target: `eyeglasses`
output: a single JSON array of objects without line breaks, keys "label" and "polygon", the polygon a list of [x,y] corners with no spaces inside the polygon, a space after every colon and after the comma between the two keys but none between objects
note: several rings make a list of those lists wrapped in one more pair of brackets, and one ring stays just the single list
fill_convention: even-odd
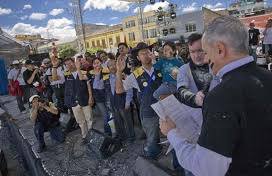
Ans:
[{"label": "eyeglasses", "polygon": [[206,54],[206,53],[203,49],[199,49],[197,50],[192,50],[188,51],[191,53],[189,54],[196,54],[194,53],[202,54]]}]

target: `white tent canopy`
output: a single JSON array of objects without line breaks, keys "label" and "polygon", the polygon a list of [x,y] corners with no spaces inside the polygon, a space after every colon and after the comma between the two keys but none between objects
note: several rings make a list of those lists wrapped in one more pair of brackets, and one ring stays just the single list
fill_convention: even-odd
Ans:
[{"label": "white tent canopy", "polygon": [[14,38],[5,32],[0,28],[0,56],[2,56],[6,58],[18,58],[24,56],[22,55],[27,55],[28,51],[28,45],[25,44],[21,42],[16,41],[15,38]]}]

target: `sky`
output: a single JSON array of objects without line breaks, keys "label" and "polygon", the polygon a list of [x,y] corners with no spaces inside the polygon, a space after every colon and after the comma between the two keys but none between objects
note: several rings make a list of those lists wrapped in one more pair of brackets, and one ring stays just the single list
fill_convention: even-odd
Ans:
[{"label": "sky", "polygon": [[[75,37],[75,32],[73,24],[72,7],[71,0],[0,0],[0,27],[5,31],[14,36],[16,34],[35,34],[40,33],[43,38],[56,38],[62,41],[72,41]],[[83,23],[103,24],[112,25],[121,23],[123,17],[134,15],[137,11],[137,5],[134,3],[130,3],[119,0],[81,0],[81,4],[83,11]],[[144,11],[156,10],[159,6],[167,7],[169,3],[177,4],[178,13],[187,13],[199,9],[204,6],[210,9],[219,9],[228,7],[231,2],[236,0],[167,0],[164,2],[160,2],[157,0],[155,5],[150,5],[149,0],[146,0],[144,7]],[[267,0],[267,2],[271,7],[272,0]]]}]

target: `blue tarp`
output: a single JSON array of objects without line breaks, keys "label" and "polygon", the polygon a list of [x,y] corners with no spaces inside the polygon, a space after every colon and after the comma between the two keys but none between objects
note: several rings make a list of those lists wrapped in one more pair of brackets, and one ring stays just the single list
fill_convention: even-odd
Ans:
[{"label": "blue tarp", "polygon": [[5,65],[4,60],[0,58],[0,95],[7,95],[8,93],[8,87],[7,89],[8,85],[7,72]]}]

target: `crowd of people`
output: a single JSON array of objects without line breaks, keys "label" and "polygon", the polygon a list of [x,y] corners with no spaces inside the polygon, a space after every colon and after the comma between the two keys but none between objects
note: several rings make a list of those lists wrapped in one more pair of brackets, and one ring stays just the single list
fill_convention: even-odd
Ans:
[{"label": "crowd of people", "polygon": [[[258,67],[254,61],[254,46],[259,45],[259,33],[252,22],[248,31],[240,21],[232,17],[219,17],[207,26],[203,35],[195,33],[189,36],[186,45],[169,41],[165,42],[160,46],[156,45],[149,46],[143,42],[138,43],[136,47],[131,49],[126,43],[119,43],[117,55],[100,50],[94,54],[85,53],[61,59],[54,55],[44,60],[39,68],[30,59],[21,64],[18,60],[13,62],[13,69],[9,71],[10,88],[16,97],[19,109],[22,113],[26,113],[26,106],[31,107],[30,116],[34,123],[34,131],[39,143],[38,153],[44,151],[46,147],[43,136],[44,132],[49,131],[52,139],[60,143],[65,140],[65,136],[59,125],[60,113],[72,113],[73,119],[80,127],[83,145],[88,144],[87,137],[93,127],[95,117],[93,112],[93,108],[97,109],[104,121],[104,133],[124,143],[131,143],[135,142],[134,118],[136,113],[146,137],[142,157],[157,160],[162,155],[162,147],[160,143],[160,132],[166,136],[173,147],[173,167],[183,175],[208,176],[224,176],[260,175],[267,176],[272,174],[272,107],[272,75],[269,71]],[[202,126],[200,135],[195,145],[179,135],[175,123],[169,118],[161,120],[152,108],[151,105],[173,94],[182,103],[194,109],[201,108],[203,112]],[[267,56],[271,55],[272,49],[272,19],[267,24],[264,34],[264,40]]]}]

